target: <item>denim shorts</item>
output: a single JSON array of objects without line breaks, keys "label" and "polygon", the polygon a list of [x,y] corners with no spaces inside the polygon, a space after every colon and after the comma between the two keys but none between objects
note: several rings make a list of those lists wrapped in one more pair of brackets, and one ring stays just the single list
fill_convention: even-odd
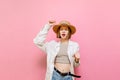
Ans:
[{"label": "denim shorts", "polygon": [[63,76],[62,76],[57,72],[55,70],[53,71],[52,80],[74,80],[71,78],[73,77],[69,75]]}]

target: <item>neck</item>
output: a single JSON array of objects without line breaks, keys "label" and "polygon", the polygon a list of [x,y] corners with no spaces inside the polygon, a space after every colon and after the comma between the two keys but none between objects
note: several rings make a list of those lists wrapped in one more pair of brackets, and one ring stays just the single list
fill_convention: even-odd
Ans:
[{"label": "neck", "polygon": [[62,39],[60,40],[63,44],[63,42],[68,42],[70,40],[68,39]]}]

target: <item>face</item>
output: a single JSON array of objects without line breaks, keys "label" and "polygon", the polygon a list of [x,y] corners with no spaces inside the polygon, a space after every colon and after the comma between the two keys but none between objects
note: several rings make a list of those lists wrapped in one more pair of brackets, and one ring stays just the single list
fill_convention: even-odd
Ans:
[{"label": "face", "polygon": [[61,26],[60,29],[60,33],[61,39],[68,39],[69,35],[69,30],[67,26]]}]

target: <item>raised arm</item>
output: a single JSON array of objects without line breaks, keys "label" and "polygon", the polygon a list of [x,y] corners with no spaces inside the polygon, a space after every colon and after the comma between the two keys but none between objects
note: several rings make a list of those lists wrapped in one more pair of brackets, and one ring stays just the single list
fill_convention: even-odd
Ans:
[{"label": "raised arm", "polygon": [[36,46],[38,47],[42,50],[46,52],[46,47],[48,43],[49,42],[45,42],[46,37],[50,28],[54,25],[55,21],[49,21],[49,23],[45,24],[45,25],[36,36],[33,40],[34,44],[38,45]]}]

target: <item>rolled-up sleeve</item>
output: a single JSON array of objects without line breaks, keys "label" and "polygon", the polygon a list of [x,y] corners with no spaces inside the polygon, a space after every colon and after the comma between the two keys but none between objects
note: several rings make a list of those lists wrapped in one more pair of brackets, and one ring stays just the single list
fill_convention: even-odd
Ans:
[{"label": "rolled-up sleeve", "polygon": [[40,31],[33,40],[34,44],[36,44],[37,48],[38,47],[45,52],[46,52],[46,47],[48,43],[49,42],[45,42],[46,38],[46,37],[51,26],[50,24],[46,24]]}]

